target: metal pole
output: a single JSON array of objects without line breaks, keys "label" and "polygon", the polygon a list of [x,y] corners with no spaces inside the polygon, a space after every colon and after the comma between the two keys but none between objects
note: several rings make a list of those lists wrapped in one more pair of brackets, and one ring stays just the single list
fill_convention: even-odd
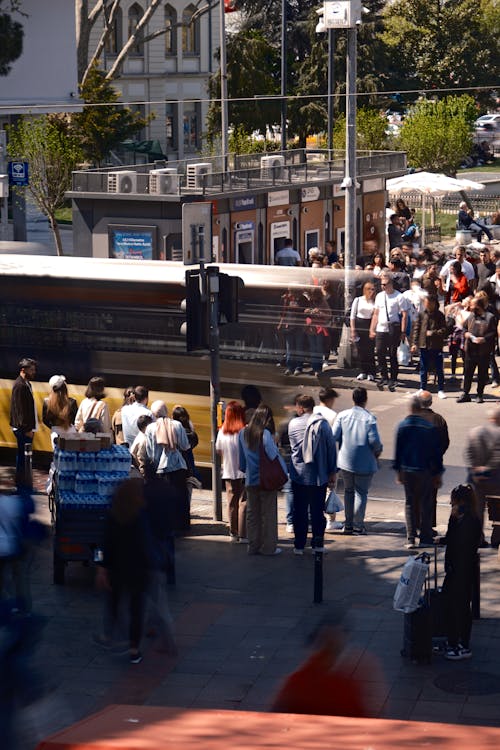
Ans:
[{"label": "metal pole", "polygon": [[287,144],[287,101],[286,97],[287,93],[287,0],[282,0],[281,9],[281,150],[286,152]]},{"label": "metal pole", "polygon": [[220,398],[219,348],[219,326],[218,319],[219,297],[219,269],[215,267],[208,268],[207,293],[209,295],[210,317],[210,401],[211,435],[212,480],[213,502],[213,520],[222,521],[222,486],[220,466],[220,459],[215,448],[218,429],[217,418],[217,409]]},{"label": "metal pole", "polygon": [[333,113],[333,106],[334,102],[333,98],[334,90],[334,56],[335,34],[335,30],[331,27],[328,31],[328,141],[329,159],[332,159],[333,143],[333,128],[334,124]]},{"label": "metal pole", "polygon": [[[346,135],[345,177],[343,184],[346,190],[345,207],[345,218],[344,289],[344,312],[350,309],[354,295],[354,271],[356,259],[356,157],[356,83],[357,27],[347,29],[348,44],[346,65],[347,69]],[[344,325],[341,338],[337,363],[338,367],[350,368],[352,364],[352,349],[348,327]]]},{"label": "metal pole", "polygon": [[222,171],[226,173],[227,169],[228,137],[228,103],[227,80],[227,63],[226,44],[225,21],[225,9],[223,0],[219,0],[220,34],[220,65],[221,87],[221,138],[222,160]]}]

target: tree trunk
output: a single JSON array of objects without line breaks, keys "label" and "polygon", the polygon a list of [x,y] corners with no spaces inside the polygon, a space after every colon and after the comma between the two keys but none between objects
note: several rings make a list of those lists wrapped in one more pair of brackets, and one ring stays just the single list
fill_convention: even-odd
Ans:
[{"label": "tree trunk", "polygon": [[57,254],[59,257],[64,255],[61,236],[59,226],[56,219],[54,214],[50,214],[48,217],[50,227],[53,233],[56,250]]},{"label": "tree trunk", "polygon": [[90,25],[88,21],[88,0],[75,0],[76,39],[77,47],[77,57],[78,79],[80,82],[87,67],[88,61],[88,55],[90,32]]}]

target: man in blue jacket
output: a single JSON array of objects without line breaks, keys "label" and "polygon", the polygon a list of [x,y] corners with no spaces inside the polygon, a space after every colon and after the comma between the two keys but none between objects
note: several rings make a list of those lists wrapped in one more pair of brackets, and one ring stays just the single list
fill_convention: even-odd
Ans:
[{"label": "man in blue jacket", "polygon": [[[439,429],[418,414],[422,408],[420,396],[413,396],[411,400],[411,413],[397,426],[395,457],[393,467],[397,473],[397,481],[404,485],[405,493],[405,514],[407,537],[407,549],[414,549],[418,528],[420,535],[420,547],[433,546],[432,520],[433,516],[433,488],[441,486],[441,476],[443,472],[442,451]],[[420,518],[416,518],[416,509],[420,498]]]},{"label": "man in blue jacket", "polygon": [[378,469],[378,458],[383,448],[378,431],[376,417],[366,409],[368,395],[366,388],[358,387],[352,392],[353,408],[339,413],[333,426],[333,437],[340,447],[338,459],[338,466],[342,473],[344,484],[345,521],[344,534],[366,534],[364,522],[368,492],[374,474]]},{"label": "man in blue jacket", "polygon": [[324,512],[327,487],[335,484],[337,468],[336,459],[336,447],[331,428],[327,421],[319,414],[314,414],[314,398],[303,394],[296,399],[297,417],[290,421],[288,431],[291,452],[290,473],[294,502],[293,513],[294,541],[294,554],[303,555],[308,533],[308,514],[310,511],[313,550],[324,552],[324,534],[326,523]]}]

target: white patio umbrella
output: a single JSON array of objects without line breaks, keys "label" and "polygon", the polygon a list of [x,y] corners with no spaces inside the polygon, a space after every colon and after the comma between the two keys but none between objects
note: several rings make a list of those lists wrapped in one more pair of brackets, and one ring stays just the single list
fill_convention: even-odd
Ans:
[{"label": "white patio umbrella", "polygon": [[481,190],[485,188],[484,184],[461,178],[453,178],[441,173],[420,172],[416,172],[395,178],[386,181],[386,189],[392,193],[420,192],[422,196],[422,241],[425,242],[425,196],[441,196],[451,192],[458,192],[466,190]]}]

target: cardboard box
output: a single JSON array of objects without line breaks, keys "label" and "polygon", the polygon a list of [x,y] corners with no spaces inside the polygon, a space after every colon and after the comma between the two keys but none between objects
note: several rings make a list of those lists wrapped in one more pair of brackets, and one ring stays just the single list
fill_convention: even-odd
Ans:
[{"label": "cardboard box", "polygon": [[100,441],[100,450],[106,449],[110,448],[112,443],[111,436],[109,433],[96,433],[95,437]]}]

